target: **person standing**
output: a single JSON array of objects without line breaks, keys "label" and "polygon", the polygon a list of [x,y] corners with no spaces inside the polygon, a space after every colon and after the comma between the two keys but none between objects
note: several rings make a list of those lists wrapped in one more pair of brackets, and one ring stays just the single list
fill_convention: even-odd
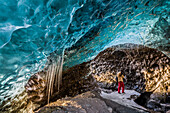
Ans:
[{"label": "person standing", "polygon": [[122,87],[122,93],[126,93],[124,91],[125,88],[123,80],[124,78],[124,74],[123,76],[122,72],[118,72],[117,74],[118,82],[118,92],[120,95],[120,91]]}]

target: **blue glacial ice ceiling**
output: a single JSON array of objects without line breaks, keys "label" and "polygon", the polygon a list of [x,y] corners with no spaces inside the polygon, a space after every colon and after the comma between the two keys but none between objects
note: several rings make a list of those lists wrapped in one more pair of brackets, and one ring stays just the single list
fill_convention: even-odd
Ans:
[{"label": "blue glacial ice ceiling", "polygon": [[70,67],[91,59],[101,51],[106,48],[115,45],[123,43],[132,43],[141,44],[161,50],[169,56],[168,48],[170,43],[169,34],[170,29],[169,24],[170,18],[170,1],[168,0],[61,0],[0,0],[0,71],[0,99],[3,100],[8,97],[15,95],[14,91],[18,93],[22,91],[22,88],[32,73],[36,72],[45,66],[48,57],[54,50],[56,54],[60,54],[65,49],[65,60],[64,67]]}]

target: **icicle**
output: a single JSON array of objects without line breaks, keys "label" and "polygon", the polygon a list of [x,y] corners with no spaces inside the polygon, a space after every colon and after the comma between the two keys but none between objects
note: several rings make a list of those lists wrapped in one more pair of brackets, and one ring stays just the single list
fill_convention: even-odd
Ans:
[{"label": "icicle", "polygon": [[57,60],[57,61],[51,63],[53,64],[49,65],[47,72],[46,78],[47,84],[47,89],[46,94],[48,98],[48,105],[49,103],[51,94],[52,95],[54,91],[54,85],[56,90],[57,87],[58,91],[59,91],[61,83],[62,83],[62,71],[63,67],[64,55],[64,50],[61,56],[56,56],[58,57]]},{"label": "icicle", "polygon": [[47,83],[48,89],[48,103],[49,105],[50,96],[51,84],[52,76],[51,72],[52,74],[52,66],[50,64],[49,73],[49,78]]},{"label": "icicle", "polygon": [[63,52],[61,59],[61,63],[59,72],[59,76],[58,87],[58,91],[60,87],[60,85],[62,82],[62,71],[64,58],[64,54]]}]

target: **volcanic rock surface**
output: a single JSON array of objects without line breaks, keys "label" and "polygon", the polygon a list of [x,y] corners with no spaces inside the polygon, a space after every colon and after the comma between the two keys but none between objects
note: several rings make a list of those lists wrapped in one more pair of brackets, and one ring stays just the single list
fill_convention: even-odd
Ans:
[{"label": "volcanic rock surface", "polygon": [[145,92],[143,91],[154,92],[152,91],[159,92],[166,92],[166,87],[170,87],[170,80],[169,75],[170,67],[169,57],[168,57],[161,52],[156,50],[157,49],[152,49],[141,45],[129,44],[124,44],[116,46],[107,49],[98,54],[96,58],[90,62],[90,69],[92,73],[93,76],[99,81],[103,82],[112,83],[114,82],[114,78],[116,74],[118,71],[122,71],[126,77],[127,78],[126,87],[128,89],[134,89],[139,92]]}]

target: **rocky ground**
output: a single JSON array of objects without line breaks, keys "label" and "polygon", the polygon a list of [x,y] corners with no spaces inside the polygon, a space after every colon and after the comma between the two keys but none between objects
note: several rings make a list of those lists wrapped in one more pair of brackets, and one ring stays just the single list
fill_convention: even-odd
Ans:
[{"label": "rocky ground", "polygon": [[136,113],[143,113],[148,112],[147,110],[145,111],[140,109],[140,110],[128,107],[124,105],[122,105],[110,100],[111,99],[105,99],[100,96],[99,93],[95,92],[88,91],[72,98],[67,97],[62,99],[60,99],[55,102],[50,103],[50,104],[43,107],[36,111],[34,112],[37,113],[50,113],[48,112],[55,113],[129,113],[127,112]]},{"label": "rocky ground", "polygon": [[[103,109],[110,112],[107,107],[112,106],[111,108],[113,112],[121,112],[114,109],[119,109],[120,106],[123,106],[122,109],[133,109],[128,106],[117,104],[119,103],[109,100],[101,99],[101,97],[91,99],[91,97],[86,101],[82,98],[78,98],[80,95],[79,94],[85,93],[89,91],[100,92],[101,90],[107,92],[108,88],[115,92],[117,89],[117,85],[114,79],[118,71],[122,71],[128,80],[125,83],[126,89],[134,90],[142,94],[135,101],[139,104],[147,108],[160,112],[164,112],[165,108],[167,112],[169,108],[168,102],[170,102],[168,97],[170,90],[170,75],[169,77],[170,69],[170,59],[165,55],[161,52],[154,49],[148,48],[141,45],[129,44],[122,44],[107,49],[98,54],[93,60],[75,66],[64,71],[63,74],[62,84],[59,91],[54,86],[54,92],[51,98],[51,102],[54,102],[54,106],[49,108],[43,106],[47,104],[46,85],[45,74],[46,76],[46,71],[44,70],[32,76],[29,80],[25,87],[26,91],[12,100],[4,103],[1,108],[1,111],[6,112],[25,112],[36,111],[38,112],[47,110],[47,111],[54,107],[54,110],[60,110],[62,113],[64,109],[69,110],[81,110],[88,113],[88,109],[94,110],[93,108],[89,108],[87,105],[85,109],[83,103],[84,102],[95,108],[97,107],[91,101],[96,101],[102,104],[104,108]],[[69,98],[70,103],[73,108],[63,108],[60,103],[67,101],[67,97],[72,97],[74,98]],[[78,108],[74,106],[75,102],[77,103]],[[57,100],[63,98],[65,100]],[[10,103],[15,103],[15,107],[13,104]],[[147,101],[141,101],[145,99]],[[139,110],[134,112],[140,112]],[[71,104],[74,100],[73,105]],[[100,110],[99,108],[95,110]],[[74,97],[78,95],[78,97]]]}]

